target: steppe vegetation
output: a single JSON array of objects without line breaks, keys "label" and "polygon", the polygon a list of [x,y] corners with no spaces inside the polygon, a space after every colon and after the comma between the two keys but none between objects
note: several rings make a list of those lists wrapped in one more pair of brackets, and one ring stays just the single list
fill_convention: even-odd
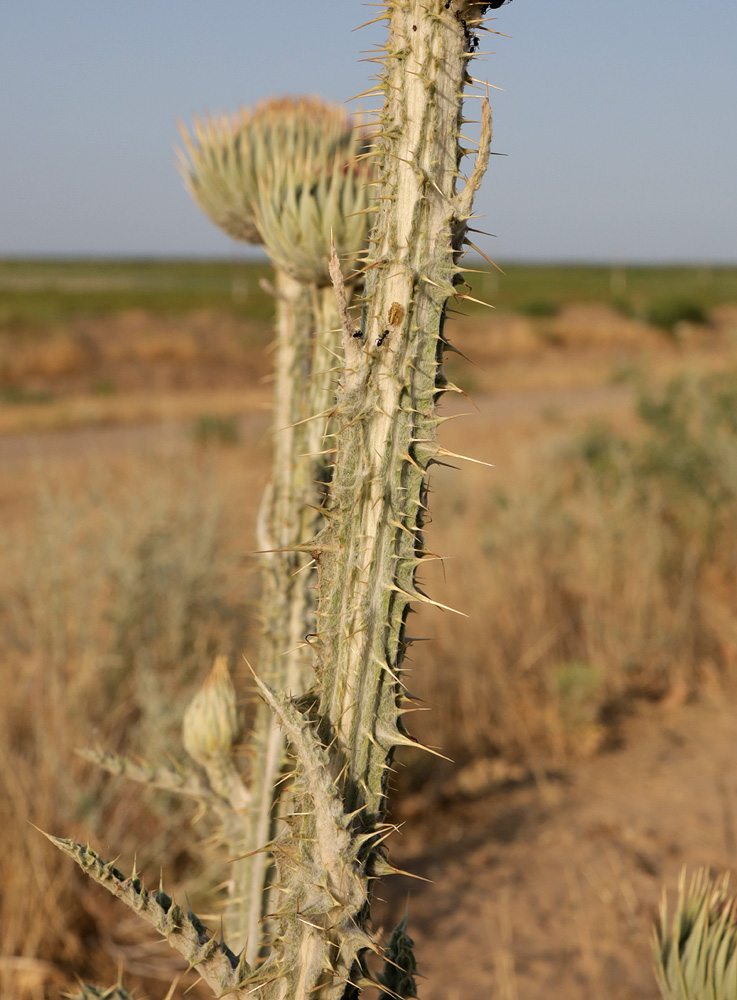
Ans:
[{"label": "steppe vegetation", "polygon": [[[179,802],[104,779],[73,751],[90,742],[129,755],[176,747],[182,713],[214,653],[230,656],[242,697],[253,697],[240,655],[256,644],[255,518],[267,472],[268,304],[259,286],[262,264],[45,263],[5,261],[0,269],[0,501],[4,527],[0,556],[0,636],[5,694],[0,705],[3,847],[0,904],[0,988],[3,996],[43,997],[73,985],[74,974],[109,983],[123,960],[128,982],[158,997],[177,970],[173,958],[60,858],[27,824],[114,846],[154,879],[164,857],[170,878],[185,880],[195,910],[212,904],[204,889],[223,880],[226,870],[202,871],[196,842],[211,833]],[[450,338],[478,367],[457,359],[453,374],[471,396],[445,409],[470,415],[444,425],[443,443],[494,464],[494,469],[437,470],[429,542],[435,552],[457,554],[425,570],[427,586],[442,603],[465,610],[470,620],[423,609],[413,632],[430,637],[409,687],[433,708],[412,717],[412,733],[455,759],[432,767],[407,750],[396,778],[409,793],[396,818],[412,814],[427,840],[398,846],[402,866],[443,877],[422,853],[464,809],[481,830],[515,802],[550,824],[562,776],[590,775],[607,751],[636,752],[647,730],[679,730],[679,706],[733,705],[737,639],[734,622],[737,482],[737,272],[727,269],[531,268],[511,266],[474,278],[498,308],[491,316],[469,307],[449,328]],[[648,902],[627,912],[627,955],[647,954],[646,926],[661,884],[641,871],[648,863],[672,879],[676,864],[729,860],[734,788],[726,777],[718,788],[719,821],[703,807],[703,824],[727,830],[721,855],[691,815],[690,852],[663,860],[638,846],[635,867]],[[598,981],[601,996],[653,995],[646,960],[639,993],[619,993],[604,959],[618,942],[586,939],[583,929],[574,954],[551,942],[547,968],[582,967],[567,994],[581,997]],[[494,983],[502,997],[556,980],[530,977],[510,929],[514,905],[532,923],[535,908],[516,899],[493,911]],[[701,310],[666,330],[646,320],[655,303],[688,300]],[[429,997],[453,997],[455,986],[434,968]],[[422,917],[429,889],[419,895],[420,959],[433,931]],[[508,834],[522,856],[533,831]],[[529,309],[536,299],[555,308]]]}]

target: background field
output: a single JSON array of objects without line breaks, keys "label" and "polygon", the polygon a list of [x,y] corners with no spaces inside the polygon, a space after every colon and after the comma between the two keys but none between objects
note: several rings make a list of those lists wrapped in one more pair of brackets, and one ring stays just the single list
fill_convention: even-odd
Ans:
[{"label": "background field", "polygon": [[[436,598],[470,617],[421,610],[412,631],[431,640],[413,647],[410,687],[432,710],[413,716],[412,732],[453,759],[453,763],[406,752],[398,761],[394,818],[403,825],[391,848],[401,867],[434,880],[432,884],[395,880],[377,917],[389,925],[409,902],[426,998],[656,997],[649,956],[649,929],[664,885],[672,889],[682,864],[733,867],[737,845],[734,690],[737,673],[737,268],[508,267],[469,276],[473,295],[496,305],[494,312],[460,299],[446,331],[464,358],[449,355],[448,374],[464,391],[446,397],[443,435],[445,447],[491,464],[435,474],[429,544],[443,559],[428,564],[423,583]],[[163,997],[178,967],[173,956],[69,865],[27,824],[93,844],[156,878],[162,862],[169,881],[201,911],[216,913],[217,899],[206,890],[222,881],[224,869],[202,871],[195,847],[209,832],[181,804],[102,777],[73,752],[90,744],[161,760],[175,748],[181,712],[217,651],[230,655],[244,702],[251,696],[242,657],[257,663],[255,520],[270,461],[270,298],[266,266],[196,261],[0,261],[0,642],[4,695],[0,702],[0,991],[3,997],[49,998],[74,985],[74,975],[111,983],[121,962],[129,980],[152,998]]]}]

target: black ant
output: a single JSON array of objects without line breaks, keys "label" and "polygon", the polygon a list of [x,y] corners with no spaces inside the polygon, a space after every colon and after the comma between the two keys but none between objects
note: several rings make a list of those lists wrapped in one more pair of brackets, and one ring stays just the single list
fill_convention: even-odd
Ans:
[{"label": "black ant", "polygon": [[[479,37],[469,29],[467,21],[461,17],[461,12],[457,10],[453,12],[455,18],[463,28],[464,36],[465,40],[469,47],[469,51],[473,53],[479,49],[480,43]],[[490,0],[486,3],[480,5],[486,8],[498,9],[505,3],[511,2],[511,0]],[[445,9],[449,10],[452,4],[452,0],[445,0]]]},{"label": "black ant", "polygon": [[377,347],[381,347],[384,342],[390,333],[389,329],[385,329],[382,333],[378,338],[376,344]]}]

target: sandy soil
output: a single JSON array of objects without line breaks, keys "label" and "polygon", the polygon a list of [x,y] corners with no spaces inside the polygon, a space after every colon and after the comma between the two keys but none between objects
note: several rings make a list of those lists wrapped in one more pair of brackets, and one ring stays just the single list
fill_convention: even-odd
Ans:
[{"label": "sandy soil", "polygon": [[492,996],[505,1000],[558,997],[627,1000],[658,997],[652,972],[650,936],[664,886],[673,900],[679,869],[709,866],[720,871],[735,867],[737,784],[733,763],[737,732],[734,700],[705,695],[698,704],[646,706],[622,726],[620,748],[585,761],[559,775],[504,785],[475,797],[460,792],[456,778],[443,791],[411,798],[397,806],[394,820],[404,824],[390,845],[397,866],[432,881],[425,883],[400,877],[386,885],[385,925],[399,919],[408,903],[420,970],[425,978],[420,992],[424,1000],[449,1000]]},{"label": "sandy soil", "polygon": [[[549,998],[628,1000],[657,997],[651,966],[650,934],[664,885],[674,892],[679,868],[709,865],[720,870],[736,865],[737,781],[733,765],[737,733],[737,714],[732,700],[706,694],[698,704],[640,705],[635,716],[621,722],[617,748],[571,766],[563,773],[533,776],[497,762],[479,761],[462,770],[450,768],[445,783],[420,793],[396,796],[395,820],[402,828],[389,845],[394,863],[430,882],[396,878],[382,887],[377,921],[389,930],[408,906],[422,980],[420,995],[426,1000],[448,1000],[492,996],[505,1000]],[[0,464],[7,488],[29,465],[47,468],[126,451],[182,452],[192,447],[187,423],[72,428],[51,433],[5,435],[0,440]],[[466,420],[450,422],[449,445],[455,436],[480,442],[492,426],[513,438],[515,426],[554,407],[573,419],[623,411],[630,397],[628,388],[610,385],[477,396],[477,407]],[[260,461],[269,419],[260,408],[242,416],[246,452]]]},{"label": "sandy soil", "polygon": [[[396,878],[384,885],[376,919],[389,931],[407,905],[423,982],[419,994],[426,1000],[473,1000],[492,996],[499,999],[636,1000],[658,996],[651,970],[650,933],[664,885],[673,893],[680,867],[708,865],[720,870],[735,866],[737,845],[737,774],[733,765],[737,733],[736,699],[715,689],[691,704],[677,692],[669,704],[639,704],[617,727],[617,746],[555,774],[530,775],[494,762],[479,761],[419,793],[397,796],[393,820],[402,826],[390,845],[393,862],[430,882]],[[239,414],[247,463],[263,463],[268,432],[267,393],[251,375],[232,380],[228,393],[209,391],[217,365],[183,394],[168,381],[153,412],[144,405],[149,388],[140,386],[131,361],[130,391],[141,389],[141,405],[127,396],[93,400],[100,410],[84,416],[85,397],[79,395],[48,407],[5,410],[0,438],[0,506],[7,517],[27,500],[26,474],[33,468],[87,462],[124,451],[183,451],[191,447],[191,418],[205,411]],[[542,352],[521,328],[517,356],[478,379],[474,411],[459,397],[447,406],[472,412],[466,421],[452,421],[443,432],[449,448],[469,438],[478,445],[492,439],[497,453],[512,449],[517,428],[526,421],[576,420],[627,413],[630,388],[604,382],[615,366],[633,360],[612,345],[610,316],[605,349],[588,353],[573,371],[570,358],[553,347]],[[700,359],[707,366],[725,364],[735,355],[732,347],[710,353],[709,344]],[[668,348],[661,359],[662,372],[689,364],[677,348]],[[491,365],[500,343],[478,348]],[[62,404],[74,415],[68,421],[60,418]],[[558,321],[555,337],[569,336]]]},{"label": "sandy soil", "polygon": [[[81,424],[52,431],[30,430],[0,434],[0,463],[14,463],[30,459],[43,462],[80,455],[94,457],[115,451],[148,449],[160,446],[181,450],[191,446],[191,424],[187,419],[187,410],[193,409],[191,405],[177,410],[177,418],[167,419],[165,414],[159,419],[129,423]],[[602,416],[623,411],[632,398],[632,388],[622,385],[606,385],[509,392],[503,395],[473,394],[473,406],[462,399],[446,397],[443,412],[468,414],[461,425],[463,434],[518,419],[538,419],[545,415],[573,417],[597,415]],[[237,401],[238,421],[242,439],[267,435],[270,425],[270,415],[261,394],[242,394]],[[449,431],[451,437],[456,438],[454,431]]]}]

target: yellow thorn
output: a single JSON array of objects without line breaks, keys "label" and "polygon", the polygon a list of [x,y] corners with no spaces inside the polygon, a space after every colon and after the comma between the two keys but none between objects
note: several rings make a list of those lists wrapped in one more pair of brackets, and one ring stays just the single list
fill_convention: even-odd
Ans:
[{"label": "yellow thorn", "polygon": [[381,93],[382,89],[379,87],[375,87],[367,89],[363,92],[357,94],[348,99],[343,103],[348,103],[359,98]]},{"label": "yellow thorn", "polygon": [[413,595],[400,588],[394,583],[392,589],[400,593],[412,601],[429,604],[436,607],[453,613],[468,618],[469,616],[458,610],[435,601],[417,591]]},{"label": "yellow thorn", "polygon": [[491,309],[497,308],[493,305],[466,294],[461,295],[456,295],[455,298],[465,300],[471,301]]},{"label": "yellow thorn", "polygon": [[389,14],[383,14],[351,30],[356,31],[375,23],[385,20],[389,18]]},{"label": "yellow thorn", "polygon": [[438,450],[437,454],[447,457],[452,457],[492,468],[496,467],[493,464],[472,458],[446,450],[442,448]]},{"label": "yellow thorn", "polygon": [[500,267],[492,260],[477,246],[466,236],[464,241],[471,247],[479,253],[489,263],[501,273],[506,275],[502,268]]}]

